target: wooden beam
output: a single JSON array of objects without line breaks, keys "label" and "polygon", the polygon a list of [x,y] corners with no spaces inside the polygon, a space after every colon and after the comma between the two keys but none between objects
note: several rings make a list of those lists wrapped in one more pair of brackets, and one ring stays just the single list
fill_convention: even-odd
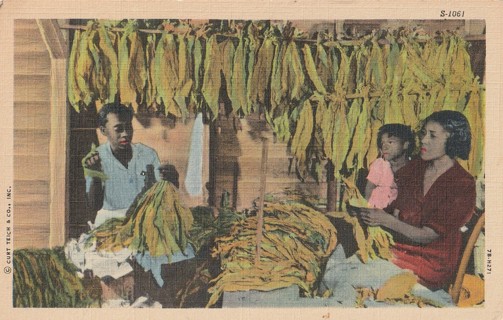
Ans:
[{"label": "wooden beam", "polygon": [[337,183],[335,178],[334,171],[335,170],[334,165],[332,161],[328,160],[326,167],[327,175],[327,193],[326,195],[327,199],[327,203],[326,212],[336,211],[337,207],[337,202],[338,196],[336,187]]},{"label": "wooden beam", "polygon": [[53,19],[37,19],[36,21],[43,39],[47,47],[51,59],[67,59],[68,53],[68,46],[67,42],[64,38],[57,20]]},{"label": "wooden beam", "polygon": [[51,129],[49,149],[50,169],[50,227],[49,246],[51,247],[64,245],[68,232],[68,210],[69,206],[68,187],[68,159],[69,109],[66,102],[67,97],[66,86],[66,59],[52,59],[51,64]]},{"label": "wooden beam", "polygon": [[66,69],[68,53],[68,46],[67,42],[64,38],[57,20],[53,19],[37,19],[36,21],[51,58],[51,87],[50,104],[51,128],[49,148],[50,176],[50,189],[49,193],[50,207],[50,225],[49,246],[51,247],[64,245],[68,232],[68,210],[69,206],[68,189],[68,158],[69,110],[67,103],[66,80]]}]

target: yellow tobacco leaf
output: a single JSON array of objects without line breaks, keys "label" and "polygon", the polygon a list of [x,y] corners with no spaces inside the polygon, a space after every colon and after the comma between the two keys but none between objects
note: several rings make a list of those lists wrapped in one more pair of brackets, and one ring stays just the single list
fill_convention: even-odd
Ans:
[{"label": "yellow tobacco leaf", "polygon": [[231,99],[233,111],[236,112],[240,109],[244,114],[247,110],[247,96],[246,98],[247,90],[246,65],[246,58],[245,41],[240,34],[239,43],[234,53],[234,57],[232,69],[231,86],[230,91],[231,89],[230,99]]},{"label": "yellow tobacco leaf", "polygon": [[376,301],[383,301],[389,299],[402,299],[408,294],[409,294],[412,288],[417,282],[417,276],[410,272],[403,272],[388,279],[382,287],[378,289],[376,297]]},{"label": "yellow tobacco leaf", "polygon": [[258,51],[256,62],[254,66],[252,77],[252,86],[250,89],[251,95],[251,99],[252,103],[262,105],[265,103],[265,94],[269,87],[273,63],[273,59],[275,55],[275,46],[272,38],[267,35],[260,47]]},{"label": "yellow tobacco leaf", "polygon": [[205,100],[212,113],[212,117],[214,120],[218,116],[219,106],[219,95],[221,83],[221,77],[220,72],[222,68],[222,64],[219,46],[216,39],[216,35],[212,35],[206,44],[206,51],[204,63],[204,76],[202,88],[202,92]]},{"label": "yellow tobacco leaf", "polygon": [[292,152],[298,160],[300,165],[303,166],[306,162],[306,150],[311,140],[313,129],[314,121],[313,116],[313,112],[311,104],[307,99],[304,104],[300,113],[299,119],[297,123],[296,131],[292,139],[291,148]]},{"label": "yellow tobacco leaf", "polygon": [[76,67],[78,59],[79,53],[81,33],[80,29],[75,31],[75,32],[71,50],[70,55],[68,62],[67,84],[68,90],[68,98],[70,103],[76,112],[80,112],[80,108],[79,104],[81,100],[81,92],[77,80]]},{"label": "yellow tobacco leaf", "polygon": [[313,83],[317,91],[324,95],[326,94],[326,90],[320,78],[316,69],[316,66],[312,55],[310,47],[308,44],[305,44],[302,50],[304,57],[305,66],[309,77]]}]

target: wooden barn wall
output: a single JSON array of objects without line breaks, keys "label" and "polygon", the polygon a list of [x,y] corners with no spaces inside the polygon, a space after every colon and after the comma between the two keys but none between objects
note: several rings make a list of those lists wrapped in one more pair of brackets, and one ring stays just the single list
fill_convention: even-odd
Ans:
[{"label": "wooden barn wall", "polygon": [[50,122],[50,75],[51,61],[35,20],[15,20],[14,59],[14,88],[14,183],[15,193],[14,210],[15,214],[14,227],[17,236],[14,242],[14,249],[29,247],[43,248],[49,245],[50,218],[49,213],[49,154]]},{"label": "wooden barn wall", "polygon": [[251,207],[253,203],[259,197],[262,154],[262,138],[268,139],[268,151],[266,185],[266,193],[282,193],[285,189],[294,190],[299,190],[305,193],[317,196],[321,198],[326,198],[326,182],[317,183],[312,179],[308,179],[304,182],[300,181],[295,172],[295,163],[293,158],[289,153],[286,143],[274,141],[272,131],[267,129],[267,124],[258,125],[257,119],[249,118],[240,120],[241,130],[235,131],[231,122],[217,130],[217,155],[215,185],[216,206],[220,206],[222,202],[222,195],[228,191],[230,206],[240,210]]}]

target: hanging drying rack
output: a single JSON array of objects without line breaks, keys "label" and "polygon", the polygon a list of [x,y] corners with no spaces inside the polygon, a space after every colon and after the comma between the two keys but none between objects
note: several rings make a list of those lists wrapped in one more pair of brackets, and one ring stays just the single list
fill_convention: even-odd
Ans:
[{"label": "hanging drying rack", "polygon": [[[350,40],[342,39],[336,41],[342,46],[350,46],[361,45],[366,39],[354,39]],[[484,33],[479,35],[466,35],[462,36],[465,41],[485,41],[486,37]],[[60,26],[61,29],[70,30],[86,30],[88,26],[80,25],[73,25],[65,24]],[[149,34],[162,34],[168,31],[156,29],[138,29],[139,32]],[[307,39],[297,38],[293,40],[297,42],[312,43],[316,43],[319,41],[315,39]],[[219,36],[233,38],[237,37],[237,34],[225,33],[215,33]],[[116,32],[124,32],[124,28],[117,27],[113,27],[109,30]],[[381,39],[377,42],[382,45],[387,43],[386,39]],[[185,32],[177,32],[175,28],[174,30],[168,32],[173,32],[179,34],[184,34]],[[421,40],[418,41],[421,42]]]}]

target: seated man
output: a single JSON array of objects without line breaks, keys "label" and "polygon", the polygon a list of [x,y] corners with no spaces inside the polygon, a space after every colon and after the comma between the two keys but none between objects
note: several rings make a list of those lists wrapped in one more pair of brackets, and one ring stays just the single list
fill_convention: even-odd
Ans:
[{"label": "seated man", "polygon": [[[99,112],[99,124],[101,133],[107,137],[107,142],[92,150],[82,161],[86,175],[86,186],[87,198],[89,206],[98,211],[93,228],[97,227],[109,219],[125,217],[126,213],[138,194],[142,192],[145,186],[145,177],[152,173],[147,171],[149,166],[154,169],[155,180],[165,179],[179,188],[178,173],[173,165],[166,164],[162,166],[155,150],[140,143],[132,143],[133,133],[132,121],[133,113],[131,109],[121,104],[105,104]],[[144,295],[148,295],[163,303],[163,307],[174,306],[175,294],[174,279],[190,280],[195,271],[195,254],[192,246],[188,245],[185,252],[177,252],[172,255],[169,263],[167,256],[151,257],[149,253],[135,253],[132,264],[135,270],[135,276],[142,275],[143,284],[138,282],[135,289],[135,298]],[[89,269],[99,276],[125,274],[133,270],[127,261],[131,252],[127,251],[119,256],[108,253],[96,252],[94,248],[86,249],[80,248],[81,252],[86,252],[86,258],[84,262],[71,260],[83,270]],[[169,265],[163,268],[163,264]]]},{"label": "seated man", "polygon": [[145,186],[145,174],[148,165],[153,165],[156,180],[160,179],[159,171],[160,161],[155,150],[140,143],[132,143],[133,133],[132,121],[133,111],[122,104],[105,104],[99,112],[99,124],[101,133],[107,137],[107,142],[99,146],[84,159],[83,163],[86,173],[86,189],[88,202],[91,208],[98,211],[94,224],[95,228],[108,219],[113,218],[124,217],[128,208]]}]

